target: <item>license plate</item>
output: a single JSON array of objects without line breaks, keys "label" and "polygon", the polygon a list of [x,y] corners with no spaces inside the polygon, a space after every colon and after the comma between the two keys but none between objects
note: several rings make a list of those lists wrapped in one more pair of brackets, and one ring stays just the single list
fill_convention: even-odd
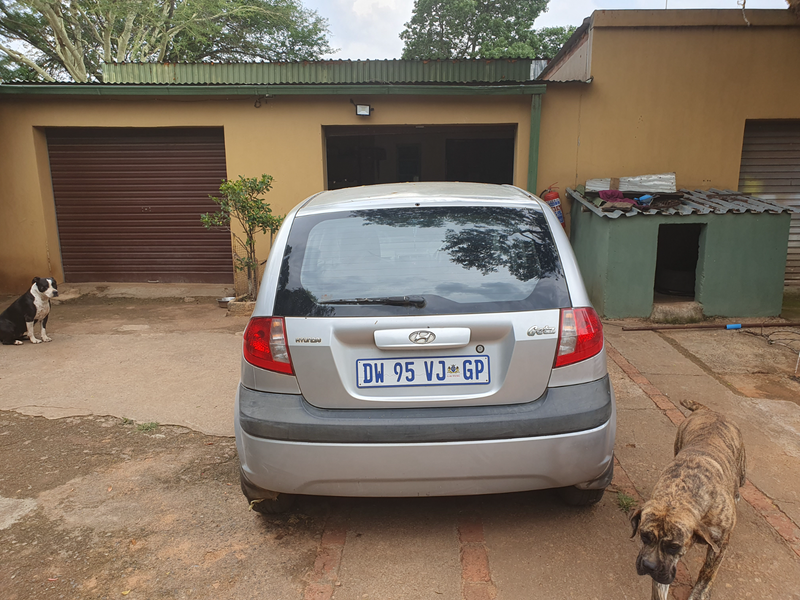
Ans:
[{"label": "license plate", "polygon": [[490,383],[490,361],[487,355],[462,355],[411,359],[405,358],[375,359],[360,359],[356,361],[357,381],[357,388],[430,386],[463,385],[485,385]]}]

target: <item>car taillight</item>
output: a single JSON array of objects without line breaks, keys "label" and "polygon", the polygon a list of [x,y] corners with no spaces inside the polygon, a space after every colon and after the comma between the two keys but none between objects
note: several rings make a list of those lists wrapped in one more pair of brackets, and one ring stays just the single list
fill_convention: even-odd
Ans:
[{"label": "car taillight", "polygon": [[249,363],[260,368],[281,373],[293,374],[293,370],[286,340],[284,318],[253,317],[249,322],[244,334],[243,352],[245,360]]},{"label": "car taillight", "polygon": [[602,350],[604,342],[601,322],[596,312],[591,308],[579,308],[575,309],[561,309],[561,323],[558,344],[558,351],[555,361],[554,367],[560,367],[576,363],[595,356]]}]

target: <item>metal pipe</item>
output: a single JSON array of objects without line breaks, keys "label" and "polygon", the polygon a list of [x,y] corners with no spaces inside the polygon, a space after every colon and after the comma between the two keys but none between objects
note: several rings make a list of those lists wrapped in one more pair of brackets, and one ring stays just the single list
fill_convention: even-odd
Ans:
[{"label": "metal pipe", "polygon": [[696,329],[731,329],[754,328],[787,327],[800,327],[800,322],[795,321],[793,322],[786,322],[780,323],[776,322],[760,323],[720,324],[707,324],[709,323],[693,324],[661,325],[623,327],[622,331],[648,331],[671,330]]}]

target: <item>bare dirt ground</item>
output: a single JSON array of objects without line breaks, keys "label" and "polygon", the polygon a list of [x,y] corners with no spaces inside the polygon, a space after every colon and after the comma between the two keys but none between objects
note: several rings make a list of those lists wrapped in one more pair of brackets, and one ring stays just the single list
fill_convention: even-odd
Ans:
[{"label": "bare dirt ground", "polygon": [[[646,500],[663,465],[669,460],[676,428],[669,411],[658,405],[661,395],[674,405],[687,394],[736,419],[744,431],[750,465],[749,479],[769,504],[742,500],[731,548],[719,574],[714,598],[800,600],[800,411],[792,378],[797,352],[754,335],[732,332],[622,332],[623,322],[608,322],[609,366],[618,401],[617,474],[601,503],[587,509],[565,508],[551,491],[469,498],[390,499],[304,498],[286,515],[265,517],[249,510],[239,489],[236,450],[231,436],[208,434],[229,426],[237,377],[238,347],[246,319],[225,317],[211,299],[134,300],[86,297],[56,305],[49,329],[53,343],[0,348],[0,597],[4,600],[134,598],[401,600],[643,599],[649,597],[650,581],[635,574],[636,541],[631,539],[626,507],[628,494]],[[704,553],[695,547],[683,562],[684,576],[673,588],[672,598],[684,600]]]},{"label": "bare dirt ground", "polygon": [[119,598],[129,594],[131,598],[247,597],[298,598],[309,562],[313,563],[323,522],[322,507],[312,507],[313,515],[295,514],[266,520],[247,510],[236,476],[236,452],[232,439],[206,436],[179,427],[161,427],[142,432],[136,424],[109,417],[78,417],[53,420],[4,412],[0,416],[0,441],[4,464],[0,481],[0,495],[16,509],[16,523],[0,530],[0,577],[3,599],[64,598]]}]

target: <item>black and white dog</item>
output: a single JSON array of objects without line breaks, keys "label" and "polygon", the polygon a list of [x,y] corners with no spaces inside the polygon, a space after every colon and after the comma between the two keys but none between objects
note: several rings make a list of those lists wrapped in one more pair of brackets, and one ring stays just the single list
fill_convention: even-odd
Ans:
[{"label": "black and white dog", "polygon": [[[51,338],[46,335],[46,326],[50,310],[50,299],[58,295],[56,280],[52,278],[37,278],[33,278],[31,288],[0,314],[0,340],[3,345],[22,344],[26,333],[32,343],[50,342]],[[41,341],[34,336],[34,325],[37,321],[41,323]]]}]

